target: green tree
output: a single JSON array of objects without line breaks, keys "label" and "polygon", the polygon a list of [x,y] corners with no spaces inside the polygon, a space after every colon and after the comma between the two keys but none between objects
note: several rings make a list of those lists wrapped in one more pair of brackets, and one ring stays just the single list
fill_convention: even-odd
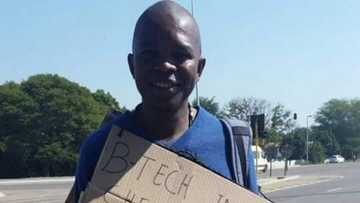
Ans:
[{"label": "green tree", "polygon": [[113,110],[123,112],[127,109],[123,108],[121,108],[117,100],[113,97],[112,96],[109,92],[104,92],[106,91],[100,89],[98,90],[97,90],[93,93],[92,94],[95,100],[99,103],[103,105],[106,110],[106,111]]},{"label": "green tree", "polygon": [[0,144],[1,148],[0,155],[0,177],[46,176],[61,175],[71,175],[74,171],[80,145],[86,136],[91,132],[98,127],[107,111],[108,106],[120,108],[118,104],[109,93],[99,91],[92,93],[86,88],[57,75],[45,74],[32,76],[20,84],[10,82],[0,86],[0,134]]},{"label": "green tree", "polygon": [[[93,97],[91,93],[88,89],[57,75],[36,75],[21,83],[22,90],[32,97],[39,106],[39,113],[31,124],[34,129],[33,137],[34,141],[32,143],[36,149],[34,153],[35,162],[42,166],[41,170],[44,175],[55,175],[54,168],[64,168],[70,164],[67,161],[58,159],[64,151],[70,152],[76,154],[83,139],[88,134],[97,127],[105,113],[104,109]],[[76,156],[71,156],[74,160],[68,160],[72,163],[64,173],[69,173],[74,170],[75,164]]]},{"label": "green tree", "polygon": [[291,157],[293,154],[295,147],[292,143],[293,137],[292,139],[291,135],[287,135],[283,137],[282,142],[280,146],[280,151],[283,158],[285,158],[284,175],[285,176],[287,175],[288,167],[288,161]]},{"label": "green tree", "polygon": [[305,159],[305,151],[306,133],[307,128],[297,128],[295,129],[287,135],[287,143],[289,143],[293,148],[291,156],[288,158],[292,160]]},{"label": "green tree", "polygon": [[238,118],[239,119],[244,120],[248,120],[250,115],[259,114],[266,114],[267,116],[265,122],[267,126],[270,122],[269,117],[272,113],[272,110],[271,103],[263,99],[259,99],[251,97],[249,98],[237,98],[230,101],[224,108],[224,113],[226,117]]},{"label": "green tree", "polygon": [[340,146],[334,134],[331,130],[326,130],[322,129],[317,126],[313,126],[311,130],[311,132],[310,137],[314,138],[312,139],[319,142],[324,148],[326,156],[330,156],[335,154],[339,154],[340,152]]},{"label": "green tree", "polygon": [[276,104],[271,110],[270,121],[270,128],[279,133],[284,134],[290,132],[290,131],[294,126],[294,121],[292,117],[291,111],[287,110],[284,105],[280,104]]},{"label": "green tree", "polygon": [[271,177],[272,175],[272,166],[273,160],[277,158],[279,147],[277,144],[273,143],[269,143],[264,146],[264,150],[268,161],[269,161],[270,165],[270,171],[269,169],[270,175]]},{"label": "green tree", "polygon": [[353,132],[346,140],[347,145],[351,145],[350,146],[347,151],[346,149],[348,149],[345,147],[343,148],[345,152],[344,155],[348,158],[352,158],[352,157],[354,154],[359,156],[360,154],[360,99],[354,99],[352,100],[351,101],[351,122],[350,124],[352,127]]},{"label": "green tree", "polygon": [[[292,136],[291,130],[293,129],[294,125],[294,121],[291,116],[291,112],[285,108],[285,106],[281,104],[278,104],[271,108],[270,123],[268,127],[267,126],[268,137],[266,138],[266,142],[269,143],[273,143],[278,146],[283,144],[284,141],[288,141],[292,140],[294,142],[290,144],[295,144],[294,141],[295,136]],[[284,140],[284,139],[287,134],[289,136],[285,138],[289,140]],[[295,146],[292,150],[296,152]],[[289,158],[291,159],[293,155],[292,154]]]},{"label": "green tree", "polygon": [[251,98],[239,98],[231,100],[225,107],[223,111],[226,117],[230,117],[237,118],[243,120],[248,120],[250,115],[261,114],[265,114],[265,129],[270,132],[271,130],[274,135],[275,132],[279,134],[284,134],[290,130],[294,125],[291,115],[291,111],[287,110],[284,105],[280,104],[274,105],[267,101],[267,100],[250,97]]},{"label": "green tree", "polygon": [[309,161],[313,163],[323,163],[325,158],[325,151],[323,146],[322,146],[320,142],[315,141],[310,145],[309,152]]},{"label": "green tree", "polygon": [[32,150],[29,144],[32,140],[31,136],[35,130],[31,128],[32,122],[36,116],[38,111],[38,106],[31,97],[22,91],[20,85],[10,82],[0,86],[0,143],[1,147],[0,154],[0,177],[6,177],[27,176],[29,172],[25,169],[29,167],[29,161],[31,160]]},{"label": "green tree", "polygon": [[[358,99],[349,100],[341,99],[332,99],[324,104],[316,115],[316,123],[317,121],[319,131],[328,131],[329,140],[333,135],[334,139],[334,143],[332,147],[338,143],[340,147],[340,151],[343,156],[348,159],[352,157],[352,154],[359,154],[360,150],[358,146],[360,146],[360,100]],[[329,153],[329,146],[325,145],[327,153]]]},{"label": "green tree", "polygon": [[[208,98],[206,97],[199,97],[200,106],[207,110],[209,112],[218,117],[221,117],[219,103],[215,101],[215,97]],[[197,102],[195,98],[192,102],[192,105],[195,106],[197,105]]]},{"label": "green tree", "polygon": [[233,117],[244,120],[248,120],[250,115],[259,114],[265,114],[265,126],[266,138],[260,141],[260,145],[264,146],[268,144],[273,144],[279,147],[282,143],[284,136],[290,133],[294,126],[294,121],[292,117],[291,111],[287,110],[285,106],[281,104],[274,105],[266,100],[254,98],[250,98],[239,98],[231,100],[225,107],[223,111],[226,118],[227,117]]},{"label": "green tree", "polygon": [[269,143],[273,143],[277,145],[278,145],[282,142],[283,136],[283,135],[279,133],[274,129],[270,128],[268,129],[267,130],[267,135],[266,142]]}]

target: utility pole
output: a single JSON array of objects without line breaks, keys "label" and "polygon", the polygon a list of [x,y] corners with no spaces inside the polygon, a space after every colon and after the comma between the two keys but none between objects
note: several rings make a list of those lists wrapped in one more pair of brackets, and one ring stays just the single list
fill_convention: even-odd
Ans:
[{"label": "utility pole", "polygon": [[[195,89],[196,95],[195,94],[196,98],[196,101],[198,108],[200,105],[199,92],[198,83],[197,81],[195,85]],[[191,13],[194,18],[194,2],[195,1],[191,0]]]},{"label": "utility pole", "polygon": [[255,134],[254,132],[255,136],[256,150],[255,149],[256,153],[256,156],[255,154],[256,159],[255,170],[257,173],[258,165],[258,157],[259,159],[258,154],[258,148],[259,144],[258,133],[258,125],[256,121],[255,124]]},{"label": "utility pole", "polygon": [[261,155],[259,152],[259,138],[260,136],[264,137],[264,126],[265,114],[253,114],[255,115],[250,115],[250,122],[252,130],[255,140],[255,166],[257,171],[258,165],[258,159],[259,159]]},{"label": "utility pole", "polygon": [[309,131],[308,127],[309,128],[308,124],[308,120],[311,116],[312,118],[312,115],[307,115],[306,118],[307,125],[306,130],[306,160],[308,164],[309,160],[309,136],[308,131]]}]

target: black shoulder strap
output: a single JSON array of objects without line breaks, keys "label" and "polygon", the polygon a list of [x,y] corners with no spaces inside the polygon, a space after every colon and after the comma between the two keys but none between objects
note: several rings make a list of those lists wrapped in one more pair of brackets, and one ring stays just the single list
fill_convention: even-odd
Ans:
[{"label": "black shoulder strap", "polygon": [[230,140],[231,158],[232,158],[231,162],[235,180],[239,184],[248,187],[249,183],[248,176],[248,151],[251,146],[252,136],[251,130],[247,122],[235,119],[223,119],[222,121],[227,129],[229,136]]}]

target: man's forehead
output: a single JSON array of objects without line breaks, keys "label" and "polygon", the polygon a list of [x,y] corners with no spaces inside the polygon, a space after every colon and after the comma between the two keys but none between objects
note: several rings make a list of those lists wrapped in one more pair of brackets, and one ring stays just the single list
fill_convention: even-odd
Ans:
[{"label": "man's forehead", "polygon": [[145,15],[143,19],[136,25],[136,30],[159,31],[163,31],[167,32],[167,31],[175,29],[179,32],[181,32],[185,34],[195,34],[197,30],[197,26],[193,20],[193,19],[188,16],[176,15],[176,13],[172,13],[172,15],[163,15],[159,14],[153,15]]},{"label": "man's forehead", "polygon": [[196,24],[194,19],[193,18],[191,13],[190,13],[184,8],[175,2],[173,1],[161,1],[157,3],[156,3],[145,10],[141,17],[139,19],[140,22],[142,18],[151,18],[155,21],[157,19],[162,20],[166,19],[167,20],[172,20],[175,24],[175,22],[180,25],[185,25],[185,23],[189,23]]},{"label": "man's forehead", "polygon": [[145,11],[140,17],[136,25],[134,36],[134,42],[133,46],[141,41],[146,41],[147,36],[157,33],[174,35],[172,37],[181,41],[192,44],[196,46],[200,46],[200,36],[197,24],[191,15],[187,10],[175,3],[171,1],[163,1],[154,5]]}]

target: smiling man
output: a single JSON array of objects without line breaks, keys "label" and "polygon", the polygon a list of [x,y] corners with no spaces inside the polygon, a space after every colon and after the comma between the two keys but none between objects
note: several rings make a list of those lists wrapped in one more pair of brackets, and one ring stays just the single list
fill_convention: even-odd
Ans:
[{"label": "smiling man", "polygon": [[[201,46],[199,29],[197,24],[190,13],[185,9],[173,1],[161,1],[148,8],[138,19],[134,32],[132,53],[128,55],[128,62],[131,74],[142,97],[142,101],[133,111],[129,111],[118,117],[89,136],[82,146],[76,174],[75,187],[75,199],[78,200],[80,193],[84,191],[90,181],[112,125],[116,125],[148,140],[163,146],[203,165],[226,178],[234,180],[234,173],[230,168],[229,140],[227,140],[226,131],[220,121],[201,107],[193,107],[188,103],[188,98],[195,85],[199,80],[205,65],[205,60],[201,55]],[[251,168],[249,189],[257,194],[256,178],[253,168]]]},{"label": "smiling man", "polygon": [[133,54],[129,54],[128,59],[129,67],[138,89],[142,97],[142,103],[135,112],[137,121],[150,137],[157,139],[173,139],[182,135],[188,128],[192,120],[191,115],[191,110],[188,103],[188,98],[199,79],[205,64],[205,59],[201,58],[200,37],[197,25],[193,18],[185,9],[170,1],[163,1],[151,7],[142,14],[136,25],[133,41]]}]

